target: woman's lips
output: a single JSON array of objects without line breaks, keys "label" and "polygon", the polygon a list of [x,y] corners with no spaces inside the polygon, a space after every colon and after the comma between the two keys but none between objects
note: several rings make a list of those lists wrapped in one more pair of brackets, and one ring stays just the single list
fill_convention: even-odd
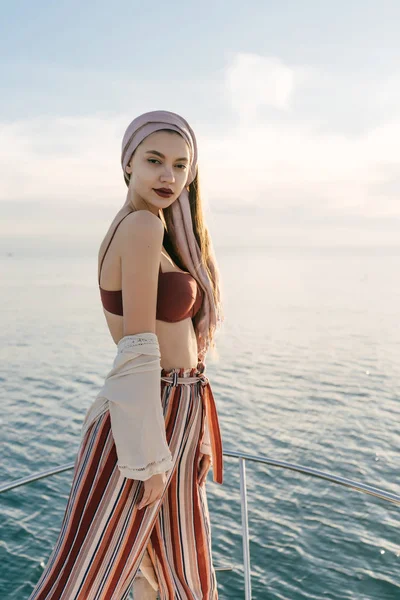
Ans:
[{"label": "woman's lips", "polygon": [[166,192],[154,189],[155,192],[160,196],[166,198],[171,196],[172,194],[173,196],[173,192]]}]

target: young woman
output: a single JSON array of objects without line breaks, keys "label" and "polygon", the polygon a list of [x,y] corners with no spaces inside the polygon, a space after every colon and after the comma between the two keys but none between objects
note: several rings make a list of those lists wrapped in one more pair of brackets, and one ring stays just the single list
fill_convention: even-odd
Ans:
[{"label": "young woman", "polygon": [[75,462],[72,485],[58,540],[30,600],[118,600],[127,598],[139,568],[162,600],[217,600],[218,594],[211,552],[211,532],[205,485],[207,473],[212,463],[214,482],[223,483],[222,445],[217,412],[204,361],[209,348],[215,348],[214,336],[217,326],[223,321],[219,275],[209,234],[204,223],[197,174],[197,144],[193,130],[182,116],[166,111],[152,111],[139,116],[130,123],[123,138],[121,163],[128,190],[126,201],[114,219],[100,247],[98,281],[106,322],[118,349],[113,366],[84,420],[81,443]]}]

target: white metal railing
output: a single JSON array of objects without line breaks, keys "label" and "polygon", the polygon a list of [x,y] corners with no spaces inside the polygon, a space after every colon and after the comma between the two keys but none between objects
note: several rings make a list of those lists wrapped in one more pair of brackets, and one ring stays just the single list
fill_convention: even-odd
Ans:
[{"label": "white metal railing", "polygon": [[[239,459],[240,486],[241,506],[242,532],[243,555],[245,590],[245,600],[251,600],[251,579],[248,522],[247,492],[246,469],[245,461],[250,461],[291,470],[307,475],[326,480],[366,494],[372,495],[383,500],[400,505],[400,496],[372,486],[364,484],[342,477],[334,475],[312,468],[294,464],[265,457],[234,451],[224,451],[222,455]],[[0,486],[0,494],[41,479],[72,469],[74,466],[74,462],[72,462],[28,476]],[[232,570],[232,566],[226,566],[224,567],[215,567],[216,571]]]},{"label": "white metal railing", "polygon": [[240,476],[240,485],[242,516],[242,533],[243,555],[245,586],[245,600],[251,600],[251,580],[249,542],[247,500],[247,488],[245,464],[246,460],[291,470],[335,483],[363,493],[369,494],[381,499],[400,505],[400,496],[369,485],[360,483],[343,477],[337,476],[312,468],[264,457],[233,451],[225,451],[223,454],[227,456],[234,457],[239,459]]}]

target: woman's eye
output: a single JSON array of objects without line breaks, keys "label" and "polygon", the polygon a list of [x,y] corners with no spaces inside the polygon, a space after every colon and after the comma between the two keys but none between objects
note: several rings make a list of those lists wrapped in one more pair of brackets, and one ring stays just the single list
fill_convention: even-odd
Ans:
[{"label": "woman's eye", "polygon": [[[152,162],[152,161],[156,162],[160,162],[156,159],[148,159],[148,162]],[[184,168],[185,170],[186,166],[187,165],[180,164],[182,165],[177,165]]]}]

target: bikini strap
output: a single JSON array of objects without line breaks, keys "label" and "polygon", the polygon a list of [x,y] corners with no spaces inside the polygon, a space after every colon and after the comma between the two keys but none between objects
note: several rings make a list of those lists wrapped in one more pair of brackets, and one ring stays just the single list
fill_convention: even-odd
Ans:
[{"label": "bikini strap", "polygon": [[117,229],[121,223],[130,213],[135,211],[129,211],[119,222],[115,228],[105,251],[102,258],[100,266],[98,278],[98,283],[100,287],[101,272],[103,263],[103,262],[109,247],[112,241],[114,236]]}]

